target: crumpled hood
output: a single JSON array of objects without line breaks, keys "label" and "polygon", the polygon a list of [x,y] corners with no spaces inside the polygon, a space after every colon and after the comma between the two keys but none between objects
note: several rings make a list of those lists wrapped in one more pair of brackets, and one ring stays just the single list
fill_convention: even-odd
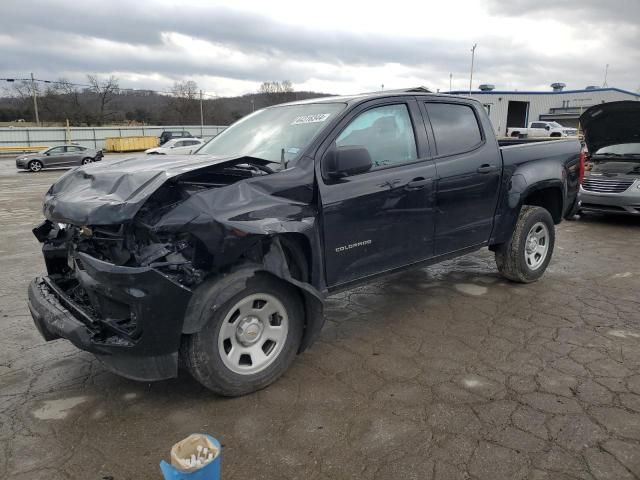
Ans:
[{"label": "crumpled hood", "polygon": [[580,123],[584,131],[585,142],[590,153],[594,153],[601,148],[616,144],[633,143],[640,142],[640,101],[619,101],[595,105],[586,110],[580,117]]},{"label": "crumpled hood", "polygon": [[104,225],[124,223],[132,219],[146,200],[169,179],[185,173],[239,159],[245,157],[222,158],[206,155],[174,155],[170,156],[140,156],[114,161],[94,163],[70,170],[51,186],[44,199],[43,212],[46,218],[54,222],[70,223],[77,225]]}]

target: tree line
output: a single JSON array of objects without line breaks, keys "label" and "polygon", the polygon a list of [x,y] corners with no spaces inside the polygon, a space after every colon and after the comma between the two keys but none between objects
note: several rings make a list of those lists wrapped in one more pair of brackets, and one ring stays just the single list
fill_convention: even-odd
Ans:
[{"label": "tree line", "polygon": [[[35,123],[35,114],[32,96],[34,87],[37,96],[39,117],[41,124],[58,124],[68,121],[73,126],[89,126],[138,124],[157,125],[187,125],[200,124],[200,90],[196,82],[191,80],[175,82],[168,93],[120,88],[120,81],[116,76],[100,79],[93,75],[87,75],[87,85],[79,86],[63,78],[44,85],[27,81],[17,82],[0,97],[0,122],[26,121]],[[263,82],[256,93],[235,97],[202,98],[202,111],[204,123],[211,125],[227,125],[255,110],[280,103],[324,96],[320,93],[295,91],[290,81]]]}]

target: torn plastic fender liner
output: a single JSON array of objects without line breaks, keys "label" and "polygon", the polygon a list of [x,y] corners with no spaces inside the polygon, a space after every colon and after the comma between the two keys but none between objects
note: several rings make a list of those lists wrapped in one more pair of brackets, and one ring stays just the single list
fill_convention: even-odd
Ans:
[{"label": "torn plastic fender liner", "polygon": [[304,332],[299,351],[303,351],[311,345],[322,329],[324,322],[323,310],[324,302],[324,297],[322,293],[309,284],[295,279],[291,276],[287,260],[279,240],[276,236],[271,243],[269,251],[264,257],[262,264],[254,263],[247,263],[239,266],[229,273],[216,276],[205,282],[195,290],[187,308],[183,325],[183,333],[192,334],[201,330],[210,318],[210,312],[219,308],[226,302],[245,288],[250,280],[258,273],[265,272],[273,275],[297,287],[301,292],[303,297],[306,319]]}]

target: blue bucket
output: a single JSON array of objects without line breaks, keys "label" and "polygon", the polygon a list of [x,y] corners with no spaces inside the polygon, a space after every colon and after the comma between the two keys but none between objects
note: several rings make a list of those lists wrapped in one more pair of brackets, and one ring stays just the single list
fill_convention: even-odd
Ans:
[{"label": "blue bucket", "polygon": [[217,456],[210,462],[206,464],[201,468],[197,470],[186,472],[178,469],[172,465],[164,461],[161,461],[160,468],[165,480],[220,480],[221,456],[221,445],[216,439],[209,435],[203,434],[218,451]]}]

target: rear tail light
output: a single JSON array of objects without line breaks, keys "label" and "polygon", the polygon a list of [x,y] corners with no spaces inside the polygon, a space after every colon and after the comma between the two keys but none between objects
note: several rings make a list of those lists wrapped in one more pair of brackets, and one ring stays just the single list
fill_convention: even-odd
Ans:
[{"label": "rear tail light", "polygon": [[579,163],[578,180],[579,184],[582,184],[585,176],[586,150],[583,148],[580,153],[579,158]]}]

